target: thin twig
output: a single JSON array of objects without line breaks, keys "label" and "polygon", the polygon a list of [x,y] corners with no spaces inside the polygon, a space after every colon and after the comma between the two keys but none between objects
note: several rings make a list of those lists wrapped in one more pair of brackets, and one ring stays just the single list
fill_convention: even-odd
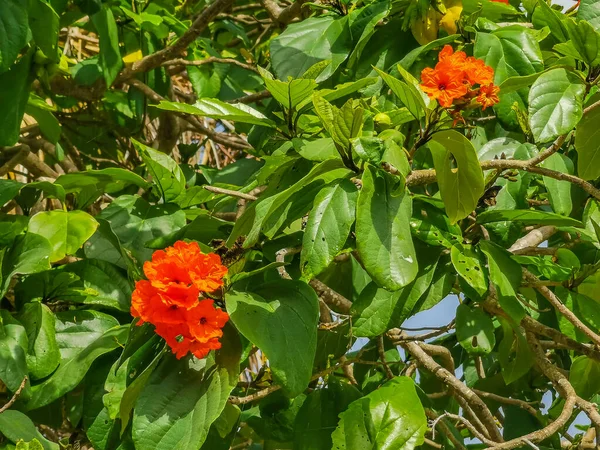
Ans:
[{"label": "thin twig", "polygon": [[385,354],[383,335],[382,335],[377,338],[377,346],[379,357],[387,377],[390,380],[394,378],[394,375],[389,366],[386,359]]},{"label": "thin twig", "polygon": [[203,188],[208,191],[219,194],[223,194],[243,199],[251,201],[255,201],[259,198],[250,194],[246,194],[241,192],[209,185],[204,185]]},{"label": "thin twig", "polygon": [[9,409],[18,399],[25,387],[27,382],[28,378],[29,377],[25,376],[22,381],[20,385],[11,398],[4,406],[0,407],[0,414]]}]

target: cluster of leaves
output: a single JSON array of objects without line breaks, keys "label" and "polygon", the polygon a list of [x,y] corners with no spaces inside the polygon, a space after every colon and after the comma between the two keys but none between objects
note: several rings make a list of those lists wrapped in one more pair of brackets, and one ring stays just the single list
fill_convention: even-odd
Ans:
[{"label": "cluster of leaves", "polygon": [[[539,446],[545,448],[588,446],[599,428],[600,375],[600,167],[597,137],[600,129],[600,0],[585,0],[566,11],[543,0],[501,2],[405,0],[284,2],[141,0],[1,0],[0,5],[0,388],[0,449],[93,448],[97,450],[297,449],[338,450]],[[223,290],[214,294],[216,303],[230,314],[220,349],[203,359],[174,357],[150,324],[136,326],[130,314],[131,290],[153,252],[181,240],[196,240],[205,252],[217,252],[229,270]],[[468,110],[460,124],[419,88],[422,69],[434,66],[444,44],[463,51],[493,68],[500,101],[492,108]],[[401,327],[406,319],[432,308],[452,294],[461,301],[447,325],[410,337]],[[592,423],[571,427],[578,411],[583,411]]]}]

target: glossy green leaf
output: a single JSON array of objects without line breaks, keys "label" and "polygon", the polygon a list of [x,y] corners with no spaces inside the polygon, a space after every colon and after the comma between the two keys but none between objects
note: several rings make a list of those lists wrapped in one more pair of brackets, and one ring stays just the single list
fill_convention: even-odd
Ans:
[{"label": "glossy green leaf", "polygon": [[[236,327],[244,336],[265,352],[270,362],[270,366],[275,378],[292,398],[305,390],[312,376],[312,367],[316,350],[316,328],[318,320],[318,299],[313,289],[306,284],[298,281],[281,280],[253,287],[251,292],[230,291],[226,296],[227,311]],[[294,351],[290,353],[290,346],[294,346]]]},{"label": "glossy green leaf", "polygon": [[[29,29],[28,24],[28,2],[20,0],[5,0],[0,5],[0,73],[5,72],[13,63],[27,42],[27,37]],[[10,145],[8,144],[0,144],[1,145]]]},{"label": "glossy green leaf", "polygon": [[0,433],[4,435],[9,440],[16,443],[21,440],[27,441],[31,441],[35,439],[41,444],[44,450],[59,450],[59,445],[46,439],[38,430],[32,420],[23,413],[16,410],[8,410],[0,414]]},{"label": "glossy green leaf", "polygon": [[110,329],[119,325],[119,322],[112,316],[98,311],[90,310],[76,310],[59,312],[55,314],[56,320],[55,328],[56,332],[55,338],[60,354],[62,360],[65,361],[74,358],[77,354],[100,338],[106,332]]},{"label": "glossy green leaf", "polygon": [[99,63],[102,68],[104,79],[107,86],[111,86],[113,82],[117,77],[123,65],[119,47],[119,31],[111,8],[107,6],[103,6],[101,10],[95,14],[91,16],[91,20],[97,30],[99,37],[99,45],[100,49],[99,56]]},{"label": "glossy green leaf", "polygon": [[[555,213],[565,216],[569,216],[573,208],[572,191],[572,184],[567,181],[561,181],[543,175],[543,180],[547,190],[551,206]],[[566,155],[555,153],[542,162],[542,167],[559,172],[573,175],[574,171],[574,167],[573,163]]]},{"label": "glossy green leaf", "polygon": [[489,354],[493,349],[496,343],[492,319],[480,308],[462,304],[458,306],[456,314],[456,330],[457,338],[461,346],[470,354]]},{"label": "glossy green leaf", "polygon": [[[0,49],[0,73],[0,93],[0,102],[3,106],[0,111],[0,146],[12,146],[19,140],[20,128],[29,96],[32,78],[30,73],[32,58],[32,52],[26,54],[6,72],[12,61],[3,69],[3,52],[1,46]],[[13,10],[18,10],[23,7],[18,4],[24,4],[19,0],[8,0],[1,3],[0,8],[0,46],[6,43],[10,45],[15,44],[11,35],[2,37],[2,31],[6,31],[5,17],[13,18]],[[14,32],[12,23],[8,33]],[[14,56],[18,55],[19,47]],[[21,39],[16,35],[15,38]],[[2,10],[8,8],[8,11]]]},{"label": "glossy green leaf", "polygon": [[29,224],[29,231],[40,235],[46,238],[52,246],[52,253],[50,257],[50,262],[54,262],[62,259],[67,255],[73,255],[94,233],[98,225],[95,219],[87,213],[83,211],[64,211],[56,210],[52,211],[40,212],[31,218]]},{"label": "glossy green leaf", "polygon": [[162,101],[155,107],[159,109],[213,118],[214,119],[223,119],[241,123],[245,123],[270,127],[274,127],[275,123],[253,108],[243,104],[232,104],[226,103],[214,98],[202,98],[192,105],[177,102]]},{"label": "glossy green leaf", "polygon": [[[428,145],[432,153],[441,195],[447,213],[452,223],[454,223],[470,214],[475,208],[484,191],[484,180],[475,149],[471,143],[466,137],[454,130],[446,130],[434,134]],[[456,168],[452,167],[455,162]]]},{"label": "glossy green leaf", "polygon": [[55,316],[47,306],[37,302],[25,304],[23,309],[18,316],[19,321],[24,327],[28,337],[27,363],[32,379],[41,379],[51,374],[60,363],[60,353],[56,339],[55,320]]},{"label": "glossy green leaf", "polygon": [[308,19],[288,25],[284,32],[271,41],[270,47],[272,67],[278,78],[284,81],[289,75],[293,78],[300,78],[311,66],[320,61],[330,60],[331,62],[327,67],[318,77],[315,81],[320,82],[329,78],[348,57],[350,49],[350,31],[347,25],[347,17],[322,16]]},{"label": "glossy green leaf", "polygon": [[351,181],[345,179],[337,183],[333,183],[320,191],[314,201],[314,207],[310,213],[304,234],[300,265],[305,277],[310,279],[319,274],[328,266],[343,248],[355,219],[355,214],[358,191],[356,187]]},{"label": "glossy green leaf", "polygon": [[366,396],[351,403],[347,410],[340,415],[340,423],[332,435],[334,450],[389,450],[396,449],[411,450],[423,443],[427,425],[425,413],[415,389],[414,381],[407,377],[396,377],[380,388],[372,392]]},{"label": "glossy green leaf", "polygon": [[482,298],[488,292],[488,280],[482,259],[474,247],[467,245],[461,245],[459,244],[452,247],[451,252],[451,260],[453,265],[459,276],[465,280],[468,287],[474,291],[476,297]]},{"label": "glossy green leaf", "polygon": [[166,357],[152,374],[147,384],[136,402],[132,424],[132,435],[136,448],[152,448],[158,450],[183,450],[200,448],[207,436],[210,426],[220,415],[233,388],[237,383],[239,375],[239,361],[241,350],[238,334],[234,334],[224,342],[222,350],[216,354],[212,353],[200,360],[190,357],[177,360],[172,356]]},{"label": "glossy green leaf", "polygon": [[557,68],[541,75],[533,84],[529,93],[529,121],[535,142],[546,143],[563,134],[567,133],[576,126],[583,114],[583,100],[585,93],[585,83],[577,76],[565,69]]},{"label": "glossy green leaf", "polygon": [[518,222],[524,225],[546,225],[565,226],[582,227],[583,225],[580,221],[567,217],[562,216],[558,214],[536,210],[488,210],[478,215],[477,222],[482,224],[505,221],[509,221]]},{"label": "glossy green leaf", "polygon": [[84,377],[93,362],[99,357],[124,345],[127,336],[128,326],[120,326],[111,329],[106,332],[99,338],[86,347],[75,356],[59,366],[59,368],[48,378],[41,383],[31,388],[32,395],[25,405],[28,410],[32,410],[42,407],[51,403],[76,387]]},{"label": "glossy green leaf", "polygon": [[0,312],[0,379],[4,384],[8,390],[14,393],[20,386],[22,381],[28,374],[28,370],[26,358],[26,351],[28,350],[27,335],[24,327],[7,311],[4,310]]},{"label": "glossy green leaf", "polygon": [[[114,201],[97,216],[108,221],[123,247],[131,251],[134,257],[140,261],[145,261],[151,258],[153,251],[145,247],[145,243],[156,237],[164,236],[183,227],[186,223],[185,213],[173,205],[151,205],[140,197],[124,195]],[[97,257],[105,251],[106,239],[100,237],[96,239],[92,238],[86,246],[86,253],[89,258]],[[117,261],[122,256],[117,255]]]},{"label": "glossy green leaf", "polygon": [[164,203],[175,202],[182,196],[185,190],[186,182],[185,177],[182,170],[176,162],[169,155],[153,149],[133,139],[132,140],[134,145],[140,153],[143,160],[146,165],[154,183],[158,186],[160,193]]},{"label": "glossy green leaf", "polygon": [[395,292],[390,292],[379,287],[373,282],[364,288],[356,302],[353,303],[351,312],[354,318],[353,323],[353,335],[360,337],[376,337],[395,327],[399,327],[414,311],[420,300],[430,287],[435,271],[437,260],[433,260],[421,265],[420,275],[408,285]]},{"label": "glossy green leaf", "polygon": [[502,375],[506,384],[510,384],[527,374],[535,362],[525,336],[520,328],[508,319],[498,317],[502,327],[503,333],[503,337],[498,349],[498,358],[502,367]]},{"label": "glossy green leaf", "polygon": [[2,287],[1,292],[3,296],[6,292],[13,276],[18,274],[23,275],[41,272],[50,268],[50,256],[52,252],[52,247],[47,239],[37,234],[31,233],[18,236],[12,244],[2,260]]},{"label": "glossy green leaf", "polygon": [[54,10],[51,5],[43,0],[31,0],[29,3],[29,25],[36,44],[42,50],[46,57],[52,60],[56,59],[58,40],[58,33],[60,29],[59,20],[59,16]]},{"label": "glossy green leaf", "polygon": [[384,288],[391,290],[397,290],[408,284],[416,277],[418,270],[417,260],[410,230],[410,219],[412,211],[412,201],[407,192],[403,180],[379,170],[369,164],[363,174],[362,184],[357,203],[356,232],[357,249],[365,269],[377,284]]},{"label": "glossy green leaf", "polygon": [[[500,85],[506,80],[512,77],[532,75],[544,69],[542,54],[538,43],[533,33],[520,26],[500,28],[492,33],[477,33],[475,44],[473,52],[475,57],[484,60],[486,64],[494,68],[494,83]],[[513,128],[519,127],[516,115],[512,108],[515,101],[521,110],[525,110],[527,105],[527,88],[517,92],[500,93],[500,102],[493,108],[499,120],[504,124]]]},{"label": "glossy green leaf", "polygon": [[579,6],[577,13],[577,18],[580,20],[584,20],[590,23],[596,30],[600,29],[600,3],[596,0],[582,0]]},{"label": "glossy green leaf", "polygon": [[576,134],[575,146],[578,155],[577,162],[577,171],[579,176],[585,180],[593,180],[600,177],[600,152],[597,144],[600,137],[600,128],[597,123],[600,123],[600,108],[595,108],[584,114],[577,127]]},{"label": "glossy green leaf", "polygon": [[397,79],[376,68],[377,73],[381,76],[383,80],[402,103],[417,120],[424,115],[425,107],[425,103],[420,93],[418,92],[416,87]]},{"label": "glossy green leaf", "polygon": [[518,322],[527,314],[517,298],[517,293],[522,280],[522,268],[517,262],[513,260],[508,252],[499,246],[488,241],[481,241],[479,245],[482,251],[487,256],[491,283],[492,282],[496,289],[498,302],[514,321]]},{"label": "glossy green leaf", "polygon": [[571,383],[577,394],[585,400],[589,400],[592,396],[600,391],[600,387],[596,381],[600,375],[600,363],[586,356],[577,356],[573,361],[569,373],[569,380]]},{"label": "glossy green leaf", "polygon": [[350,384],[341,383],[332,378],[325,389],[318,389],[309,394],[296,415],[294,427],[294,445],[297,450],[332,450],[332,440],[331,435],[337,426],[339,420],[338,416],[354,401],[360,398],[360,392]]},{"label": "glossy green leaf", "polygon": [[594,27],[584,20],[580,20],[577,22],[571,21],[567,21],[566,24],[569,36],[572,44],[579,55],[584,62],[591,66],[597,66],[600,61],[600,33],[594,29]]},{"label": "glossy green leaf", "polygon": [[272,94],[273,98],[286,109],[295,109],[301,103],[310,97],[318,84],[312,79],[301,79],[286,81],[277,80],[267,71],[263,69],[259,69],[268,91]]}]

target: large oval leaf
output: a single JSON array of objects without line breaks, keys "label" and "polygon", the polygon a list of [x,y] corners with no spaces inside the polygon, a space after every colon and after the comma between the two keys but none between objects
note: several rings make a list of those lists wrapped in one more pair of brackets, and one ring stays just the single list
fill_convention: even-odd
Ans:
[{"label": "large oval leaf", "polygon": [[312,367],[316,352],[318,312],[318,299],[314,291],[306,283],[289,280],[278,280],[254,288],[252,292],[241,292],[233,291],[227,294],[226,299],[227,310],[233,322],[241,333],[264,352],[269,359],[274,378],[290,396],[296,396],[306,389],[312,375]]},{"label": "large oval leaf", "polygon": [[583,100],[586,90],[585,83],[576,75],[562,68],[557,68],[541,75],[532,86],[529,93],[529,118],[531,131],[536,142],[544,143],[552,140],[560,135],[568,133],[571,129],[577,125],[583,114]]},{"label": "large oval leaf", "polygon": [[357,249],[364,267],[369,274],[381,287],[391,290],[397,290],[411,282],[417,274],[418,268],[414,246],[410,230],[410,220],[412,213],[412,201],[406,190],[402,179],[395,177],[368,165],[362,177],[363,186],[359,194],[357,205],[356,231]]},{"label": "large oval leaf", "polygon": [[411,450],[420,445],[424,442],[424,435],[427,429],[427,422],[424,410],[415,388],[413,380],[407,377],[396,377],[377,390],[362,398],[351,403],[347,410],[340,415],[340,422],[333,434],[333,449],[338,450]]},{"label": "large oval leaf", "polygon": [[233,387],[237,384],[241,349],[238,335],[232,330],[232,334],[226,334],[222,340],[223,347],[216,355],[212,353],[206,358],[201,360],[191,357],[177,360],[172,356],[166,357],[153,373],[138,399],[134,409],[132,432],[133,440],[137,449],[178,450],[198,449],[206,439],[210,426],[219,416],[225,405]]},{"label": "large oval leaf", "polygon": [[341,251],[347,239],[352,225],[355,219],[355,213],[358,191],[356,187],[351,181],[344,179],[321,190],[315,198],[315,205],[309,216],[303,239],[301,258],[301,268],[305,276],[310,279],[322,272],[333,260],[336,255]]},{"label": "large oval leaf", "polygon": [[[433,157],[439,187],[446,211],[452,223],[454,223],[470,214],[475,208],[484,191],[484,179],[475,148],[465,136],[453,130],[446,130],[434,134],[428,145]],[[457,166],[453,169],[453,161]]]},{"label": "large oval leaf", "polygon": [[600,137],[600,108],[595,108],[583,115],[583,116],[577,127],[576,132],[575,147],[578,154],[577,165],[578,175],[585,180],[593,180],[600,177],[600,147],[598,144]]}]

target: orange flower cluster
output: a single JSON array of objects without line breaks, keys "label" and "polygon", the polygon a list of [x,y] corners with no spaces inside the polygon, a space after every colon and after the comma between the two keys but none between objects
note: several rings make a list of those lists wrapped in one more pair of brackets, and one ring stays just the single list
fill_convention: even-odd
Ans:
[{"label": "orange flower cluster", "polygon": [[217,254],[203,254],[196,242],[186,243],[178,240],[173,246],[153,253],[152,260],[145,263],[143,269],[148,280],[138,281],[132,296],[131,315],[140,318],[138,325],[148,322],[154,325],[156,333],[164,338],[178,359],[191,352],[198,358],[203,358],[213,349],[221,348],[219,339],[223,334],[222,329],[229,317],[227,313],[215,307],[212,299],[200,299],[202,294],[215,291],[223,285],[223,278],[227,272],[227,268],[221,264],[221,259]]},{"label": "orange flower cluster", "polygon": [[451,46],[447,45],[439,53],[439,61],[434,68],[425,68],[421,74],[421,87],[429,97],[438,101],[441,106],[446,108],[465,105],[473,98],[485,109],[499,102],[498,94],[499,88],[493,84],[494,70],[480,59],[469,57],[462,51],[454,52]]}]

